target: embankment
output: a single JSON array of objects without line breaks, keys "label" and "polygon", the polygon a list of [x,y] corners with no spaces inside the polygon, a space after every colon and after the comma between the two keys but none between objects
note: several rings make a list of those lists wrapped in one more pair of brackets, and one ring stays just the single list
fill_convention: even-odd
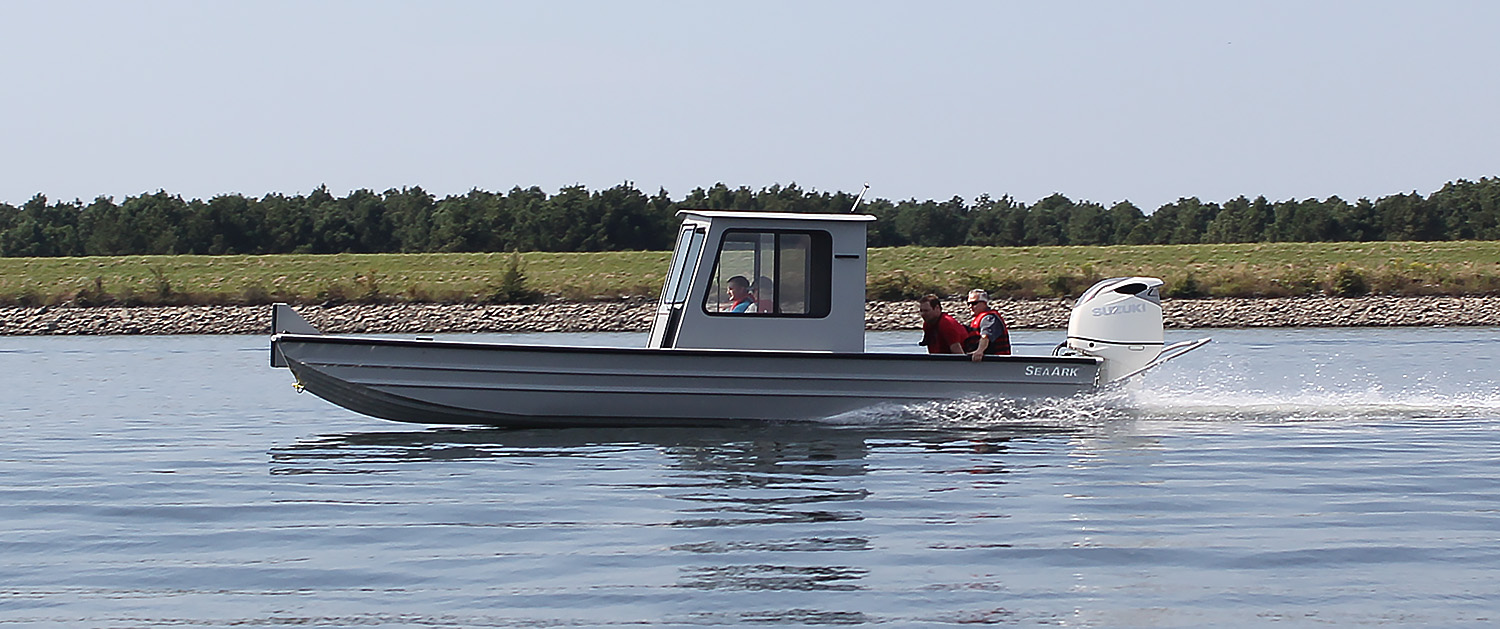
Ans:
[{"label": "embankment", "polygon": [[[1500,296],[1469,296],[1465,297],[1403,297],[1168,300],[1163,304],[1168,328],[1411,326],[1500,326]],[[299,306],[298,310],[321,330],[334,333],[552,332],[614,331],[643,331],[649,328],[653,302],[593,302],[532,305],[454,305],[414,304]],[[219,334],[268,334],[270,322],[270,306],[172,306],[164,307],[0,307],[0,335]],[[1002,301],[995,304],[1014,328],[1066,328],[1070,304],[1067,300]],[[919,327],[914,305],[907,302],[872,302],[867,305],[866,324],[868,330],[899,330]],[[969,309],[956,302],[947,305],[948,311],[965,316]]]}]

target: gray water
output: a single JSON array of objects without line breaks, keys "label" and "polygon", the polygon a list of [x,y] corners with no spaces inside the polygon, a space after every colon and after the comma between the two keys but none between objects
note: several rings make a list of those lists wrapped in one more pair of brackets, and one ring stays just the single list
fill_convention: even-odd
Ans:
[{"label": "gray water", "polygon": [[[1491,625],[1500,623],[1500,329],[1173,331],[1169,341],[1211,334],[1216,342],[1161,369],[1136,393],[1029,406],[974,400],[842,417],[837,422],[691,429],[514,431],[420,427],[361,417],[293,390],[288,372],[270,369],[262,337],[0,337],[0,415],[7,427],[0,471],[0,624],[47,626],[283,626],[498,627],[789,625],[939,626],[973,624],[1100,626],[1319,625]],[[521,335],[519,341],[636,345],[641,335]],[[913,333],[870,334],[871,348],[915,352]],[[1059,333],[1026,331],[1015,338],[1023,353],[1046,353]]]}]

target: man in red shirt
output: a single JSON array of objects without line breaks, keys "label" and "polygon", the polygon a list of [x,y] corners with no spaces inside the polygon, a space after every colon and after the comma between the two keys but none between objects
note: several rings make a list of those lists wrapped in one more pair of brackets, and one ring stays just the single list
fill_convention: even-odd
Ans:
[{"label": "man in red shirt", "polygon": [[929,293],[918,300],[919,313],[923,321],[924,338],[921,344],[927,347],[929,354],[964,354],[963,343],[969,332],[953,317],[943,312],[940,297]]}]

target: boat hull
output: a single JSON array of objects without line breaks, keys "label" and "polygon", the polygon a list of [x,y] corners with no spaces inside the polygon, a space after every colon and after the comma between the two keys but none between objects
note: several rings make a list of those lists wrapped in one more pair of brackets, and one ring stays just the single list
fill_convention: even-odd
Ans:
[{"label": "boat hull", "polygon": [[374,417],[416,423],[515,426],[692,425],[733,420],[811,420],[883,405],[909,405],[928,401],[972,397],[1028,398],[1073,396],[1096,389],[1100,360],[1090,357],[994,356],[976,365],[963,356],[785,351],[595,348],[281,334],[272,338],[272,352],[285,361],[303,388],[337,405]]}]

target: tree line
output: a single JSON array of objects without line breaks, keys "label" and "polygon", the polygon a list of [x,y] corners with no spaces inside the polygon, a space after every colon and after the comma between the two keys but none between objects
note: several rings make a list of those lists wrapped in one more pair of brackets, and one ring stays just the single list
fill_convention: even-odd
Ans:
[{"label": "tree line", "polygon": [[[574,185],[549,195],[535,186],[498,193],[479,190],[438,198],[417,186],[377,192],[361,189],[337,198],[323,186],[305,195],[268,194],[259,198],[233,194],[190,200],[163,191],[124,198],[52,202],[40,194],[18,207],[0,202],[0,257],[104,256],[151,254],[226,254],[662,250],[671,248],[679,208],[844,214],[855,204],[855,194],[800,189],[796,184],[755,189],[717,184],[674,200],[664,189],[649,195],[628,183],[597,191]],[[1500,176],[1476,181],[1458,180],[1425,197],[1415,192],[1349,202],[1339,198],[1273,201],[1242,196],[1219,204],[1185,197],[1147,214],[1127,200],[1106,206],[1055,194],[1028,205],[1008,197],[933,201],[876,199],[860,206],[859,211],[880,217],[869,232],[869,246],[1015,246],[1288,242],[1500,240]]]}]

